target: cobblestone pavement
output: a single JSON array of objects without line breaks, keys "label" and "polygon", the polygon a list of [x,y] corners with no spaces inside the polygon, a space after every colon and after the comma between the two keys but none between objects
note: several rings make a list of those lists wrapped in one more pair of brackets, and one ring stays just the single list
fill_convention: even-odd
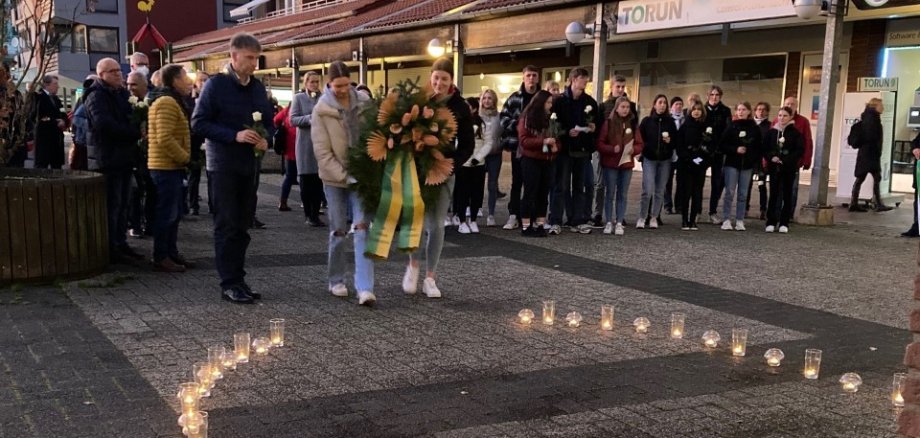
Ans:
[{"label": "cobblestone pavement", "polygon": [[[254,231],[247,265],[248,281],[266,297],[256,306],[234,306],[219,299],[208,216],[193,217],[181,224],[180,249],[200,267],[184,274],[155,274],[146,267],[121,268],[91,280],[46,287],[11,288],[0,293],[0,437],[180,437],[175,396],[178,383],[189,380],[192,363],[205,359],[209,344],[231,345],[235,330],[267,335],[269,318],[286,318],[286,345],[228,373],[202,405],[210,413],[211,437],[381,437],[414,436],[459,437],[783,437],[893,437],[895,412],[889,400],[891,374],[902,370],[901,357],[910,337],[906,329],[917,251],[916,242],[893,237],[909,222],[909,204],[887,215],[838,215],[838,226],[822,229],[794,226],[790,235],[764,234],[761,221],[750,220],[747,233],[725,232],[712,225],[692,234],[675,228],[678,216],[664,216],[666,225],[657,231],[628,229],[625,237],[566,234],[546,239],[524,239],[519,233],[484,227],[481,235],[448,234],[439,276],[442,300],[402,294],[400,284],[406,256],[396,255],[376,268],[378,305],[370,310],[325,292],[326,230],[306,228],[300,213],[276,211],[279,176],[264,175],[259,215],[269,228]],[[558,319],[574,309],[586,317],[582,327],[519,325],[514,317],[525,306],[538,313],[543,299],[555,299]],[[800,377],[806,347],[824,350],[820,379],[812,382]],[[727,346],[733,326],[751,330],[746,358],[732,358]],[[667,325],[672,311],[688,315],[685,339],[670,340]],[[844,394],[836,380],[847,371],[859,372],[865,382],[856,394]],[[615,304],[616,322],[612,333],[598,330],[599,306]],[[781,367],[769,369],[761,356],[770,347],[781,347],[787,356]],[[704,348],[699,337],[707,329],[719,330],[723,342],[716,351]],[[630,322],[641,315],[653,321],[649,334],[637,335]],[[149,252],[151,240],[130,242]],[[504,223],[506,209],[500,204],[497,220]]]}]

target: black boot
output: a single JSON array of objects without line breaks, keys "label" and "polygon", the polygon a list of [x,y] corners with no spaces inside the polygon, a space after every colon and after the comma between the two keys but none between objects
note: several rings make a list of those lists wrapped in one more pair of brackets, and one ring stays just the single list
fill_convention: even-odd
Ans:
[{"label": "black boot", "polygon": [[909,237],[911,238],[916,237],[920,237],[920,230],[918,230],[918,224],[914,223],[910,229],[903,233],[901,233],[902,238],[903,237]]},{"label": "black boot", "polygon": [[883,212],[892,210],[893,208],[882,203],[882,199],[880,193],[880,181],[874,181],[873,188],[873,192],[875,199],[875,212]]},{"label": "black boot", "polygon": [[857,180],[854,184],[851,195],[851,200],[849,206],[849,212],[866,212],[867,210],[863,207],[859,205],[859,194],[861,185],[861,181]]}]

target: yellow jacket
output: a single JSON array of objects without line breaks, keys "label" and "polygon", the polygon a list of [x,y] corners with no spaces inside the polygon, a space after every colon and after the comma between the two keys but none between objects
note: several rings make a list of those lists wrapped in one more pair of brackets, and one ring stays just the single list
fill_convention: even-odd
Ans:
[{"label": "yellow jacket", "polygon": [[171,96],[162,96],[154,101],[149,110],[148,117],[148,169],[153,170],[171,170],[182,169],[189,163],[191,146],[190,132],[188,119],[176,99]]}]

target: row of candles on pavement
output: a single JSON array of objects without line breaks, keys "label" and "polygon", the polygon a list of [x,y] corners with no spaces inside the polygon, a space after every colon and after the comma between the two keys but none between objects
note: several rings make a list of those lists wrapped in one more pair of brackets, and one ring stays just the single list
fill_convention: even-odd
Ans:
[{"label": "row of candles on pavement", "polygon": [[[814,380],[818,378],[820,370],[822,351],[817,349],[806,349],[803,374],[806,379]],[[742,357],[746,355],[748,330],[743,328],[732,328],[732,356]],[[902,407],[904,403],[902,392],[906,377],[906,373],[896,373],[893,378],[891,399],[895,407]],[[671,339],[684,339],[686,315],[682,313],[672,313],[671,318],[670,335]],[[601,305],[600,328],[606,331],[613,331],[614,317],[614,305]],[[858,374],[850,372],[843,375],[839,380],[845,392],[857,392],[862,380]],[[770,348],[765,352],[764,357],[769,367],[779,367],[785,356],[782,350],[777,348]],[[555,301],[549,300],[543,302],[542,321],[544,325],[553,325],[555,321]],[[712,349],[717,348],[722,338],[716,330],[706,330],[702,336],[702,341],[705,346]],[[633,323],[636,333],[643,334],[647,333],[651,324],[647,318],[640,317],[635,319]],[[583,320],[582,315],[574,311],[567,314],[565,320],[567,326],[573,328],[579,327]],[[523,309],[518,314],[518,319],[521,324],[528,325],[534,321],[535,315],[531,309]]]},{"label": "row of candles on pavement", "polygon": [[222,345],[215,345],[208,348],[208,361],[193,364],[193,381],[180,384],[177,396],[180,401],[181,409],[181,414],[178,421],[184,435],[190,438],[208,438],[208,413],[200,409],[200,402],[202,398],[210,397],[217,380],[222,379],[226,372],[236,370],[238,364],[248,364],[251,352],[258,356],[262,356],[268,354],[270,348],[284,346],[284,319],[272,319],[269,321],[270,329],[269,338],[259,337],[252,340],[249,332],[234,333],[234,350],[228,350]]}]

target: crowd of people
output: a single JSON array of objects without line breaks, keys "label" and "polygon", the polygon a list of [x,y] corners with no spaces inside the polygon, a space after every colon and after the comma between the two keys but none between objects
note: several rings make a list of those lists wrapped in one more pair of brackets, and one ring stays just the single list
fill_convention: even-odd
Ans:
[{"label": "crowd of people", "polygon": [[[680,214],[682,230],[693,231],[707,220],[724,230],[745,231],[752,189],[757,183],[765,232],[788,233],[797,203],[799,172],[811,168],[813,144],[808,120],[798,114],[796,97],[787,97],[772,120],[769,102],[724,104],[722,87],[713,84],[704,98],[655,95],[649,113],[640,116],[621,76],[611,76],[609,96],[600,104],[585,92],[591,75],[584,68],[573,68],[564,87],[552,80],[540,86],[538,67],[524,67],[522,85],[499,107],[498,93],[488,89],[468,101],[454,83],[452,62],[439,58],[432,66],[426,89],[430,100],[449,109],[458,127],[450,152],[453,174],[439,186],[435,201],[425,203],[422,243],[409,255],[401,288],[408,294],[417,293],[424,258],[423,294],[434,299],[443,296],[436,278],[446,228],[454,225],[461,234],[479,233],[479,216],[485,200],[486,226],[496,226],[496,200],[508,196],[508,221],[501,227],[532,238],[561,234],[564,227],[575,233],[626,234],[631,177],[637,162],[643,167],[640,205],[635,210],[635,229],[657,229],[663,225],[662,212]],[[126,235],[153,235],[153,267],[160,272],[183,272],[194,265],[178,251],[178,229],[184,214],[198,214],[200,171],[206,167],[209,210],[213,218],[214,251],[222,298],[235,303],[252,303],[262,297],[246,281],[245,262],[251,228],[261,226],[254,213],[262,156],[270,147],[283,156],[284,176],[278,210],[291,211],[289,195],[297,183],[307,226],[328,228],[328,291],[336,297],[348,297],[346,247],[348,237],[354,244],[354,286],[359,305],[374,304],[374,260],[364,252],[372,219],[351,186],[356,182],[349,168],[349,151],[361,147],[363,111],[374,110],[369,88],[354,83],[344,62],[331,62],[326,77],[307,71],[302,89],[285,109],[277,106],[254,74],[262,48],[254,36],[242,32],[230,39],[230,62],[216,76],[198,71],[193,80],[182,66],[171,63],[152,73],[143,53],[131,55],[131,72],[125,77],[116,59],[101,59],[69,118],[57,97],[57,77],[46,76],[37,97],[36,167],[60,168],[64,163],[63,131],[72,125],[73,145],[70,168],[96,170],[106,177],[110,255],[114,263],[134,263],[145,258],[127,244]],[[856,145],[860,152],[850,211],[865,211],[858,203],[859,188],[868,175],[873,175],[876,211],[887,211],[879,193],[882,102],[875,98],[867,104]],[[511,189],[506,195],[498,190],[504,152],[511,155]],[[710,186],[708,210],[702,200],[708,173]],[[914,155],[920,160],[920,139],[914,139]],[[905,235],[918,235],[916,223]]]}]

